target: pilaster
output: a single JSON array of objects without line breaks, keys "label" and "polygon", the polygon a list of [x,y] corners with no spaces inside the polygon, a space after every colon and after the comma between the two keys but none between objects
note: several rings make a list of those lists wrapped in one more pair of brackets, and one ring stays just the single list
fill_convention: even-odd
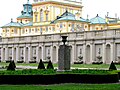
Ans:
[{"label": "pilaster", "polygon": [[83,62],[86,63],[86,46],[87,45],[83,44]]},{"label": "pilaster", "polygon": [[71,54],[71,62],[73,65],[75,58],[75,44],[72,45]]},{"label": "pilaster", "polygon": [[8,47],[5,47],[5,61],[8,60]]},{"label": "pilaster", "polygon": [[32,52],[32,47],[30,45],[28,48],[28,62],[32,60],[32,55],[33,57]]},{"label": "pilaster", "polygon": [[1,48],[1,60],[4,61],[5,59],[5,53],[4,48]]},{"label": "pilaster", "polygon": [[12,47],[12,60],[16,61],[15,60],[15,56],[14,47]]},{"label": "pilaster", "polygon": [[50,55],[51,57],[50,59],[53,63],[53,46],[51,44],[50,51]]},{"label": "pilaster", "polygon": [[46,46],[42,45],[42,60],[45,60],[45,47]]},{"label": "pilaster", "polygon": [[26,53],[26,47],[24,47],[24,51],[23,56],[24,54],[23,58],[24,56],[24,62],[28,63],[28,61]]},{"label": "pilaster", "polygon": [[95,59],[95,46],[92,42],[91,46],[90,55],[90,62],[92,63]]},{"label": "pilaster", "polygon": [[113,61],[115,61],[115,43],[113,41],[111,44],[111,51],[110,55],[111,53],[110,57],[111,55],[111,59],[110,63]]},{"label": "pilaster", "polygon": [[102,46],[103,47],[103,51],[102,56],[103,63],[106,63],[106,44],[104,42]]},{"label": "pilaster", "polygon": [[40,60],[40,55],[39,50],[39,46],[37,46],[36,49],[36,61],[39,62]]},{"label": "pilaster", "polygon": [[20,50],[18,46],[16,49],[16,61],[20,60]]}]

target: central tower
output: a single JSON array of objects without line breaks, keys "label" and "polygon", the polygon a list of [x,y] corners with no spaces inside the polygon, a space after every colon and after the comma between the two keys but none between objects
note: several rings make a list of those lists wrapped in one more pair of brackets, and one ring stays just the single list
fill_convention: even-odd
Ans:
[{"label": "central tower", "polygon": [[69,12],[74,14],[74,15],[78,14],[77,15],[79,14],[79,17],[82,17],[82,6],[83,8],[82,3],[82,1],[80,0],[32,0],[35,2],[32,4],[33,8],[33,25],[35,26],[42,25],[46,25],[50,24],[50,22],[56,19],[58,15],[59,16],[61,15],[67,10]]}]

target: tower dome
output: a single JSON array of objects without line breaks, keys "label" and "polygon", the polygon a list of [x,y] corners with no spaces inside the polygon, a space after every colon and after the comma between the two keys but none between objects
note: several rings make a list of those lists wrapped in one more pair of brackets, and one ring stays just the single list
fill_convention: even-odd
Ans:
[{"label": "tower dome", "polygon": [[106,23],[105,19],[101,17],[97,14],[97,16],[91,19],[90,20],[91,24],[106,24]]}]

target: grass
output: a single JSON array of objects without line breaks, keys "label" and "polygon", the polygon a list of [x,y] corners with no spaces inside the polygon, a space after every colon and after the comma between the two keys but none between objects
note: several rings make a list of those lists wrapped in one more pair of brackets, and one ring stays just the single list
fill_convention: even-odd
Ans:
[{"label": "grass", "polygon": [[0,85],[0,90],[120,90],[120,85],[118,84],[58,84],[54,85]]}]

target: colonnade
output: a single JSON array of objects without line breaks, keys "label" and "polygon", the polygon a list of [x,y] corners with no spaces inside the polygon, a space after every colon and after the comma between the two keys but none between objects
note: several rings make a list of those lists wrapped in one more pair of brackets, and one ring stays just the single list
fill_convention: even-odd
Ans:
[{"label": "colonnade", "polygon": [[[83,61],[83,63],[89,64],[94,62],[98,62],[98,59],[104,63],[107,64],[111,63],[111,61],[120,62],[119,56],[120,57],[119,49],[116,48],[120,45],[119,43],[115,43],[111,42],[112,43],[106,42],[100,43],[96,43],[92,41],[90,43],[86,42],[70,42],[67,44],[71,46],[71,63],[78,62],[79,62],[79,56],[81,57],[81,61]],[[9,45],[4,45],[4,46],[0,48],[1,52],[0,57],[1,57],[1,61],[14,60],[15,62],[23,60],[24,62],[29,63],[30,61],[34,61],[39,62],[40,58],[41,59],[45,61],[46,61],[50,59],[53,63],[57,63],[58,61],[58,53],[59,45],[54,43],[54,45],[42,45],[44,44],[36,45],[36,46],[32,44],[24,45],[25,46],[19,45],[15,45],[15,44],[11,46]],[[12,50],[11,53],[12,53],[10,56],[9,48],[13,49]],[[33,47],[35,47],[35,55],[33,52]],[[78,50],[80,49],[81,51]]]}]

